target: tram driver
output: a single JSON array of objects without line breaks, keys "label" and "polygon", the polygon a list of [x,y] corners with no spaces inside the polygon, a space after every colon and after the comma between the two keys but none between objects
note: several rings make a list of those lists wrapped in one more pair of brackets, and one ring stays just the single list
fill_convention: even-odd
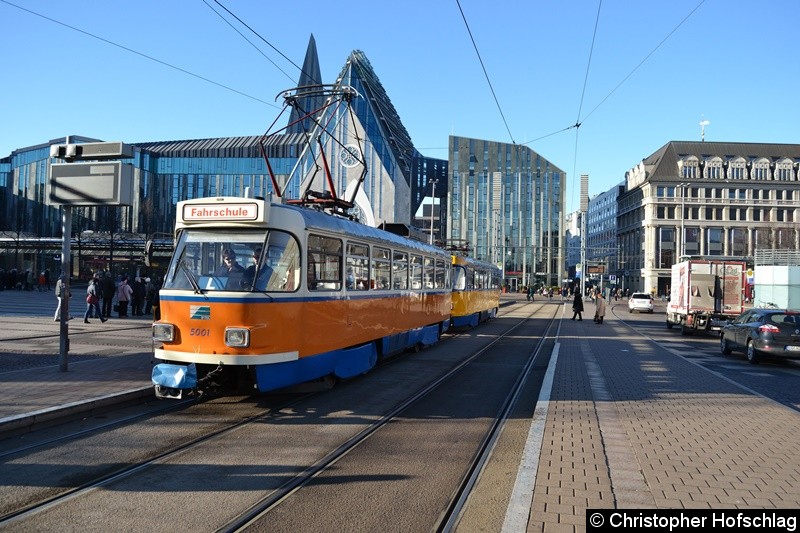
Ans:
[{"label": "tram driver", "polygon": [[227,248],[222,252],[223,264],[215,271],[214,276],[217,277],[227,278],[226,288],[239,288],[242,277],[244,273],[244,268],[237,262],[235,250]]}]

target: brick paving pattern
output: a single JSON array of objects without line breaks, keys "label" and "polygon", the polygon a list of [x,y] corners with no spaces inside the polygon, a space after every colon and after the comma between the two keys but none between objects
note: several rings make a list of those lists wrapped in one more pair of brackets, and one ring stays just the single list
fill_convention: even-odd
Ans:
[{"label": "brick paving pattern", "polygon": [[[527,531],[584,531],[586,508],[660,508],[665,509],[800,508],[800,461],[797,457],[797,437],[800,433],[800,413],[740,387],[663,348],[634,337],[631,330],[607,315],[605,324],[565,321],[559,341],[561,345]],[[588,302],[586,315],[591,316],[592,305]]]}]

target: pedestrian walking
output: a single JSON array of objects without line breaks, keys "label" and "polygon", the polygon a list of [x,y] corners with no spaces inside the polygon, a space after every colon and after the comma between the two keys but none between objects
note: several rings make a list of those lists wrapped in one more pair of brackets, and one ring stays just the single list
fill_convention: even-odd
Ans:
[{"label": "pedestrian walking", "polygon": [[67,291],[66,286],[65,279],[65,275],[62,275],[56,283],[55,294],[58,302],[56,310],[54,316],[54,321],[57,322],[61,320],[62,295],[69,297],[71,297],[71,290]]},{"label": "pedestrian walking", "polygon": [[573,315],[572,320],[575,320],[576,316],[578,317],[578,321],[582,321],[582,313],[584,310],[583,301],[581,296],[580,291],[576,291],[572,307],[573,311]]},{"label": "pedestrian walking", "polygon": [[100,319],[103,323],[107,320],[102,313],[100,306],[100,298],[101,288],[99,279],[96,276],[91,279],[87,288],[87,295],[86,299],[87,307],[84,317],[84,323],[90,323],[88,319],[93,310],[96,317]]},{"label": "pedestrian walking", "polygon": [[128,280],[127,276],[123,276],[116,290],[116,294],[119,306],[119,311],[118,315],[120,318],[127,317],[128,304],[132,295],[132,288],[128,284]]},{"label": "pedestrian walking", "polygon": [[595,323],[602,324],[606,309],[606,303],[601,292],[598,291],[595,301],[596,310],[595,319]]}]

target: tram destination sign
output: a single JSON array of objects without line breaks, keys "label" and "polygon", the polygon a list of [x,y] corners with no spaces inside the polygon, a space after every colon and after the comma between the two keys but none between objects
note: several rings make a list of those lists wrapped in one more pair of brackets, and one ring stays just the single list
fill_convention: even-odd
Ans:
[{"label": "tram destination sign", "polygon": [[50,168],[50,203],[77,206],[132,206],[133,192],[133,165],[117,161],[108,161],[106,162],[76,163],[68,163],[52,164]]},{"label": "tram destination sign", "polygon": [[183,205],[182,213],[184,222],[221,221],[254,221],[258,219],[258,205],[255,203],[232,203],[228,204],[189,204]]}]

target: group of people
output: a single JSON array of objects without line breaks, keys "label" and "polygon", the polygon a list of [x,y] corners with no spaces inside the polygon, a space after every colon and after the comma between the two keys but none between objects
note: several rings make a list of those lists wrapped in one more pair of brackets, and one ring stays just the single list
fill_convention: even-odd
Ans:
[{"label": "group of people", "polygon": [[41,271],[38,275],[31,269],[27,269],[23,272],[18,272],[16,268],[5,270],[0,267],[0,291],[5,290],[19,290],[32,291],[36,288],[40,292],[50,290],[51,287],[50,274],[48,270]]},{"label": "group of people", "polygon": [[[104,274],[97,272],[90,280],[86,290],[86,309],[84,315],[84,323],[90,323],[89,318],[97,318],[104,322],[111,317],[115,299],[117,303],[116,309],[120,318],[128,317],[128,309],[130,304],[132,316],[143,316],[153,313],[155,319],[158,319],[158,286],[149,278],[136,277],[131,285],[128,276],[123,276],[117,284],[109,271]],[[58,303],[54,317],[54,321],[61,321],[62,297],[72,297],[71,290],[66,294],[65,276],[63,274],[56,284],[55,292]]]},{"label": "group of people", "polygon": [[[606,304],[601,291],[596,291],[594,300],[595,302],[595,311],[594,322],[598,324],[602,324],[606,310]],[[582,321],[582,314],[584,310],[583,299],[580,292],[576,290],[572,308],[573,310],[573,315],[572,320],[575,320]]]}]

